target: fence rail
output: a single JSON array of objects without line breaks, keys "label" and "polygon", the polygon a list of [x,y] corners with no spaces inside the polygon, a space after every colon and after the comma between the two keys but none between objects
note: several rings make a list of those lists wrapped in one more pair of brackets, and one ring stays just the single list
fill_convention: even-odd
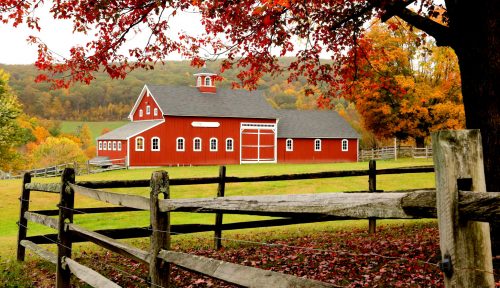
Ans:
[{"label": "fence rail", "polygon": [[433,156],[431,147],[418,148],[414,147],[398,147],[390,146],[388,147],[383,147],[371,149],[363,149],[359,151],[359,161],[378,160],[382,160],[404,158],[432,158]]},{"label": "fence rail", "polygon": [[66,163],[42,168],[38,168],[24,171],[20,174],[14,175],[11,173],[7,173],[0,171],[0,180],[11,179],[17,179],[22,178],[25,173],[30,173],[34,177],[56,177],[61,176],[65,168],[74,168],[77,175],[91,174],[104,172],[116,170],[120,170],[127,169],[126,162],[126,158],[120,158],[118,159],[113,159],[101,161],[94,162],[88,161],[81,163],[76,162],[70,163]]},{"label": "fence rail", "polygon": [[[215,238],[222,239],[220,235],[223,230],[284,225],[345,219],[370,219],[370,231],[375,232],[374,219],[438,218],[453,233],[466,233],[459,237],[440,236],[446,242],[441,246],[443,259],[453,263],[450,267],[442,266],[446,285],[451,287],[457,283],[462,287],[494,287],[491,263],[491,248],[485,240],[487,231],[482,224],[470,231],[469,225],[458,225],[456,220],[500,222],[500,193],[485,192],[480,174],[461,167],[463,175],[474,175],[474,188],[484,192],[471,191],[472,186],[459,184],[473,182],[460,180],[458,186],[452,182],[463,176],[452,173],[445,177],[436,177],[438,190],[376,193],[376,174],[421,173],[433,172],[433,167],[413,167],[401,169],[376,170],[375,162],[371,162],[368,170],[346,171],[252,177],[225,177],[225,168],[221,168],[219,177],[192,179],[169,179],[166,171],[154,172],[150,180],[92,182],[75,182],[74,170],[66,169],[58,188],[32,184],[30,174],[25,175],[21,201],[18,244],[18,260],[24,260],[24,251],[26,247],[57,265],[57,287],[68,287],[71,273],[82,280],[97,287],[116,287],[114,283],[102,277],[99,273],[70,260],[72,242],[89,241],[107,249],[149,265],[150,287],[170,287],[170,264],[175,264],[182,268],[245,287],[336,287],[331,284],[174,251],[170,251],[170,237],[178,231],[190,232],[215,231]],[[332,193],[277,196],[244,196],[222,197],[220,191],[224,191],[226,183],[310,179],[350,176],[369,176],[369,193]],[[73,215],[80,213],[102,213],[131,211],[150,210],[150,227],[144,227],[91,231],[73,223]],[[170,185],[191,185],[218,183],[218,198],[169,199]],[[58,210],[29,211],[30,190],[59,190],[61,197]],[[170,214],[174,211],[201,213],[219,213],[214,225],[195,224],[185,225],[170,225]],[[241,214],[278,216],[287,218],[238,223],[222,224],[222,214]],[[74,208],[74,194],[80,194],[104,202],[122,206],[113,208]],[[122,187],[151,187],[150,197],[114,193],[95,189]],[[59,233],[26,237],[27,220],[56,229]],[[117,241],[115,239],[134,238],[150,236],[150,251],[145,251]],[[37,245],[44,243],[58,244],[58,252],[55,258]],[[466,136],[459,134],[453,145],[477,135],[472,132]],[[448,273],[461,267],[474,267],[471,272]],[[480,141],[473,139],[472,143],[460,144],[469,147],[476,147]],[[437,173],[446,174],[448,167],[441,165]],[[467,158],[469,162],[481,160],[477,152],[473,158]],[[462,166],[479,167],[476,162],[468,165],[461,159]],[[442,201],[443,197],[450,197],[456,201]],[[472,237],[475,241],[468,240],[466,245],[460,241]],[[49,218],[58,211],[59,219]],[[464,258],[462,254],[472,257],[473,261]],[[164,199],[160,199],[159,194],[164,194]],[[443,137],[447,141],[451,136]]]}]

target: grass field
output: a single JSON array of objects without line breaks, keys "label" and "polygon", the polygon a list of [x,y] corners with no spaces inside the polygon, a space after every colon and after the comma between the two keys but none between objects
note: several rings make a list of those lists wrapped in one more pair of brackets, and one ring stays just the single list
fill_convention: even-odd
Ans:
[{"label": "grass field", "polygon": [[76,132],[77,128],[85,123],[89,126],[92,135],[92,139],[94,139],[100,135],[103,129],[107,128],[111,130],[115,129],[128,123],[128,121],[108,121],[96,122],[74,121],[61,121],[61,132],[66,133],[72,133]]},{"label": "grass field", "polygon": [[[259,195],[313,193],[344,191],[366,190],[368,185],[367,176],[342,178],[254,183],[237,183],[227,184],[226,191],[226,196],[241,195]],[[15,254],[15,244],[17,232],[16,222],[19,216],[19,195],[21,188],[21,180],[0,180],[0,194],[4,198],[0,203],[2,214],[0,221],[0,257],[5,258]],[[272,164],[250,165],[231,165],[227,167],[227,176],[251,176],[341,170],[367,169],[368,162],[358,163],[312,164]],[[91,229],[100,229],[139,226],[149,226],[149,216],[147,212],[129,212],[102,215],[75,215],[75,223]],[[384,175],[377,176],[377,189],[390,190],[434,187],[434,173],[425,173],[423,174]],[[91,175],[78,176],[76,181],[85,180],[96,180],[149,179],[152,172],[160,168],[124,170]],[[171,191],[171,198],[180,198],[211,197],[216,196],[216,185],[198,185],[194,186],[172,186]],[[197,167],[165,167],[171,178],[192,177],[206,177],[218,175],[218,166],[199,166]],[[36,192],[31,192],[30,210],[49,209],[55,209],[58,201],[58,195]],[[179,213],[172,213],[172,224],[191,223],[213,223],[214,219],[213,214]],[[416,159],[404,159],[395,161],[380,161],[376,164],[378,169],[432,164],[430,160]],[[310,224],[304,225],[313,229],[337,226],[342,227],[356,225],[356,221],[340,221],[320,224]],[[75,207],[100,207],[102,203],[77,195],[75,202]],[[263,217],[239,215],[225,215],[224,219],[225,223],[257,219]],[[149,192],[148,188],[113,189],[116,192],[147,196]],[[55,233],[50,229],[36,224],[30,223],[28,235],[34,235],[42,233]],[[32,182],[58,182],[59,178],[34,178]],[[279,229],[289,229],[285,227]]]}]

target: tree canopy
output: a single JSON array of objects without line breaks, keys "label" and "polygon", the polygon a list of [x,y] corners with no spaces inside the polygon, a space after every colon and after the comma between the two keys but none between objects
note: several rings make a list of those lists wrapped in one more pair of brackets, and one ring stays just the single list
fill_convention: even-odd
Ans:
[{"label": "tree canopy", "polygon": [[24,131],[18,124],[16,120],[20,115],[22,110],[17,98],[8,85],[9,75],[0,69],[0,156],[0,170],[10,170],[17,167],[17,160],[20,156],[17,152],[15,148],[26,140],[24,138],[25,134]]},{"label": "tree canopy", "polygon": [[[465,126],[458,62],[452,50],[446,47],[436,47],[432,41],[422,41],[422,32],[404,25],[395,25],[394,20],[384,24],[377,21],[371,25],[369,31],[358,40],[358,45],[350,50],[339,73],[342,85],[338,88],[346,99],[353,101],[363,118],[365,127],[381,138],[395,137],[401,140],[412,138],[416,140],[418,146],[423,146],[425,138],[433,131],[445,129],[459,129]],[[320,98],[320,104],[327,107],[331,106],[332,97]]]}]

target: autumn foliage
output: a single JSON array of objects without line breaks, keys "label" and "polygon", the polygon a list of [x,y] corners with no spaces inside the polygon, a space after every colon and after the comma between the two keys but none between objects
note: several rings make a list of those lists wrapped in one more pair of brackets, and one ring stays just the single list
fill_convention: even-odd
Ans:
[{"label": "autumn foliage", "polygon": [[[463,108],[459,69],[456,57],[450,48],[436,47],[433,41],[426,39],[422,32],[404,25],[396,25],[390,20],[386,25],[376,21],[366,34],[357,40],[357,46],[349,51],[343,60],[344,64],[339,72],[342,81],[337,86],[343,96],[354,102],[364,121],[364,126],[381,139],[395,137],[401,140],[415,139],[418,144],[423,145],[423,140],[433,131],[445,129],[462,129],[465,125],[465,117]],[[332,97],[325,96],[319,99],[320,106],[332,108]]]}]

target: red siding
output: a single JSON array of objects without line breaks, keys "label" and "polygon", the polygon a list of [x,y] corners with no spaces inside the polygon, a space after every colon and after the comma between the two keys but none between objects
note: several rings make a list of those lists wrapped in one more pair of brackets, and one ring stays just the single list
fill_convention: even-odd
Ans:
[{"label": "red siding", "polygon": [[[163,116],[153,97],[149,94],[147,90],[144,91],[145,94],[140,101],[132,117],[133,121],[150,120],[159,120],[163,119]],[[154,117],[154,108],[158,109],[158,115]],[[147,111],[147,108],[148,104],[150,107],[150,112],[148,115]],[[144,111],[143,112],[143,116],[141,118],[140,115],[140,110]]]},{"label": "red siding", "polygon": [[[125,140],[109,140],[103,141],[105,140],[100,140],[98,141],[97,150],[97,156],[105,156],[110,157],[108,158],[112,160],[115,159],[122,159],[126,157],[127,155],[127,141]],[[106,150],[99,149],[99,142],[104,142],[111,143],[113,148],[113,142],[116,142],[116,148],[115,150],[107,148]],[[121,142],[121,151],[118,150],[118,142]],[[119,161],[114,161],[117,162],[121,162]]]},{"label": "red siding", "polygon": [[[130,139],[130,166],[137,166],[187,165],[231,164],[236,164],[240,163],[240,125],[242,122],[261,123],[276,123],[276,120],[235,118],[217,118],[195,117],[165,116],[165,122]],[[194,121],[209,122],[219,122],[220,126],[216,128],[194,127],[190,124]],[[145,138],[145,151],[135,151],[135,139],[140,136]],[[160,152],[151,151],[151,138],[156,136],[160,138]],[[193,151],[193,140],[196,136],[202,139],[202,152]],[[185,151],[176,151],[176,139],[182,136],[185,140]],[[214,152],[209,150],[210,140],[213,136],[218,139],[218,151]],[[226,152],[225,142],[228,137],[234,139],[234,150],[231,152]]]},{"label": "red siding", "polygon": [[325,162],[353,162],[357,161],[357,139],[348,139],[348,151],[342,151],[341,144],[342,139],[321,139],[322,144],[321,151],[314,151],[314,139],[307,139],[301,138],[297,139],[293,139],[293,151],[286,151],[286,139],[282,138],[278,138],[278,163],[290,163]]}]

